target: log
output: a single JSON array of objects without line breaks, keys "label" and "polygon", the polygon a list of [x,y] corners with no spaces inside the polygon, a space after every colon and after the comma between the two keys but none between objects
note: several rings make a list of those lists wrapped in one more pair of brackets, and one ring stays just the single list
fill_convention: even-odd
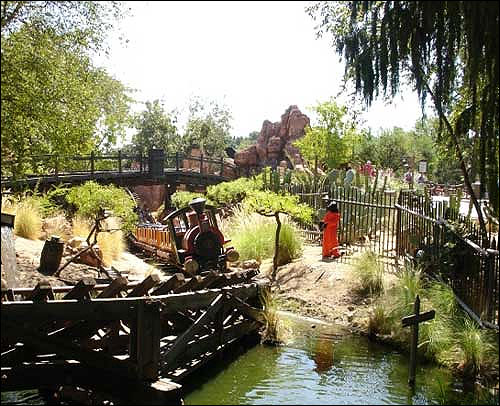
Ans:
[{"label": "log", "polygon": [[153,274],[151,275],[150,275],[145,279],[128,294],[127,297],[137,297],[145,295],[147,295],[148,291],[155,286],[160,283],[160,278],[157,274]]},{"label": "log", "polygon": [[151,296],[155,296],[167,294],[173,291],[185,283],[185,279],[184,275],[180,273],[176,273],[164,282],[157,287],[156,289],[151,292]]}]

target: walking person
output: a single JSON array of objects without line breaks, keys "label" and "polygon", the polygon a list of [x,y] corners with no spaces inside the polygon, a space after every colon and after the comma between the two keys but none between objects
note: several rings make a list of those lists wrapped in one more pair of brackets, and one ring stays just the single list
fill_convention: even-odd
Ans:
[{"label": "walking person", "polygon": [[326,213],[322,220],[323,238],[322,249],[322,253],[323,259],[332,258],[336,258],[340,257],[339,246],[337,234],[338,227],[340,220],[340,215],[336,201],[332,201],[328,204]]}]

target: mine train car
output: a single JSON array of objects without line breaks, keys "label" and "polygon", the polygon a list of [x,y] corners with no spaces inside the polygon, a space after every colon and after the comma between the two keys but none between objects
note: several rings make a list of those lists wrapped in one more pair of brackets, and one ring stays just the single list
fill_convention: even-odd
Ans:
[{"label": "mine train car", "polygon": [[225,239],[218,227],[215,208],[206,204],[206,200],[202,198],[196,198],[190,202],[188,206],[177,210],[169,214],[161,224],[146,223],[138,225],[134,233],[134,238],[138,246],[155,254],[166,262],[190,275],[200,274],[210,271],[226,272],[227,268],[227,262],[233,262],[239,260],[239,253],[232,247],[224,247],[231,241]]}]

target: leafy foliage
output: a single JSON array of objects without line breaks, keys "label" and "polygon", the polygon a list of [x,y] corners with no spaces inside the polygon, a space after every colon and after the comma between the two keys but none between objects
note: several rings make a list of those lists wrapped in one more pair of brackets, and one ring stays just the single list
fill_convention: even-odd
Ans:
[{"label": "leafy foliage", "polygon": [[[88,153],[91,149],[104,148],[112,144],[125,133],[129,104],[131,100],[127,94],[128,89],[102,69],[95,67],[91,61],[90,52],[102,42],[105,24],[94,12],[109,7],[91,2],[47,2],[45,11],[39,2],[2,2],[2,37],[1,48],[2,108],[1,112],[2,174],[15,176],[40,169],[31,164],[31,156],[45,154],[71,155]],[[79,22],[73,27],[66,25],[66,18]],[[55,166],[53,161],[48,166]],[[67,161],[62,157],[61,163]]]},{"label": "leafy foliage", "polygon": [[273,192],[259,191],[255,191],[244,200],[244,206],[250,210],[260,212],[269,215],[274,215],[274,213],[284,213],[289,215],[294,219],[306,224],[311,224],[314,210],[311,207],[303,203],[299,203],[299,197],[295,195],[280,195]]},{"label": "leafy foliage", "polygon": [[258,179],[252,178],[240,178],[229,182],[223,182],[216,185],[207,186],[207,197],[219,205],[233,205],[244,200],[248,195],[261,188],[261,184]]},{"label": "leafy foliage", "polygon": [[189,116],[185,132],[182,139],[183,146],[186,153],[190,152],[191,148],[196,147],[200,148],[206,156],[223,156],[224,150],[231,140],[229,133],[231,127],[230,122],[232,118],[230,112],[227,107],[214,101],[210,101],[204,103],[198,98],[191,100],[189,111]]},{"label": "leafy foliage", "polygon": [[134,227],[137,221],[137,215],[134,211],[134,203],[132,199],[125,190],[119,188],[112,185],[104,186],[98,184],[92,181],[89,181],[82,185],[72,188],[67,195],[67,201],[77,207],[77,214],[85,217],[91,219],[95,218],[100,208],[111,210],[114,216],[122,218],[123,223],[123,229],[130,230]]},{"label": "leafy foliage", "polygon": [[360,135],[356,130],[355,123],[347,118],[347,108],[344,106],[339,106],[333,99],[329,101],[321,103],[314,107],[314,111],[319,115],[319,126],[307,127],[305,132],[305,136],[294,143],[299,149],[302,155],[308,162],[311,167],[315,167],[316,159],[319,166],[327,170],[333,169],[352,160],[354,156],[354,145],[358,142]]},{"label": "leafy foliage", "polygon": [[174,112],[168,114],[164,112],[163,106],[161,106],[159,100],[154,100],[151,104],[148,100],[145,104],[146,109],[142,112],[135,115],[133,119],[133,124],[137,131],[132,137],[132,147],[137,152],[147,153],[149,149],[154,148],[163,149],[166,155],[174,154],[179,150],[180,144],[179,135],[175,124],[177,120]]},{"label": "leafy foliage", "polygon": [[[321,20],[316,30],[319,36],[328,33],[333,35],[337,53],[343,56],[346,62],[346,78],[354,81],[357,94],[362,94],[366,103],[370,104],[381,89],[392,97],[397,93],[401,82],[408,81],[416,88],[423,107],[429,95],[439,117],[442,136],[441,143],[452,145],[460,164],[464,180],[471,194],[473,194],[463,150],[469,150],[469,155],[478,157],[478,168],[483,190],[487,184],[496,217],[499,213],[498,183],[499,171],[499,132],[500,114],[499,91],[498,30],[499,2],[481,1],[432,2],[417,1],[380,2],[376,1],[350,1],[346,2],[319,2],[307,9],[310,15]],[[486,235],[485,223],[476,198],[472,196],[479,218],[482,234]]]},{"label": "leafy foliage", "polygon": [[[187,207],[192,200],[199,197],[205,197],[203,193],[184,191],[177,191],[172,195],[171,199],[172,203],[176,209],[181,209],[179,208]],[[207,198],[207,204],[214,205],[214,202]]]}]

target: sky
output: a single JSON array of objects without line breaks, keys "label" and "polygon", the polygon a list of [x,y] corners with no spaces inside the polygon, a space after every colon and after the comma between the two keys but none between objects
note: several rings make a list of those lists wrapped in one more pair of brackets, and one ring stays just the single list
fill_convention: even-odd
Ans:
[{"label": "sky", "polygon": [[[279,121],[286,109],[293,104],[310,117],[314,126],[315,120],[311,107],[338,95],[341,88],[344,67],[330,43],[331,38],[316,39],[313,20],[304,10],[311,2],[292,1],[288,2],[207,2],[142,1],[124,3],[131,8],[130,14],[109,37],[110,51],[107,59],[99,58],[97,63],[105,67],[111,75],[136,91],[132,97],[143,102],[158,99],[163,102],[166,112],[175,109],[180,111],[180,126],[185,123],[190,97],[198,96],[207,101],[213,100],[228,107],[233,117],[231,135],[243,137],[254,131],[259,131],[264,120]],[[408,91],[397,97],[388,105],[378,99],[362,116],[366,126],[373,129],[399,127],[408,130],[413,127],[421,112],[416,94]],[[347,100],[342,94],[336,101],[344,104]],[[134,111],[143,111],[143,104],[134,106]],[[120,40],[122,35],[127,42]]]}]

